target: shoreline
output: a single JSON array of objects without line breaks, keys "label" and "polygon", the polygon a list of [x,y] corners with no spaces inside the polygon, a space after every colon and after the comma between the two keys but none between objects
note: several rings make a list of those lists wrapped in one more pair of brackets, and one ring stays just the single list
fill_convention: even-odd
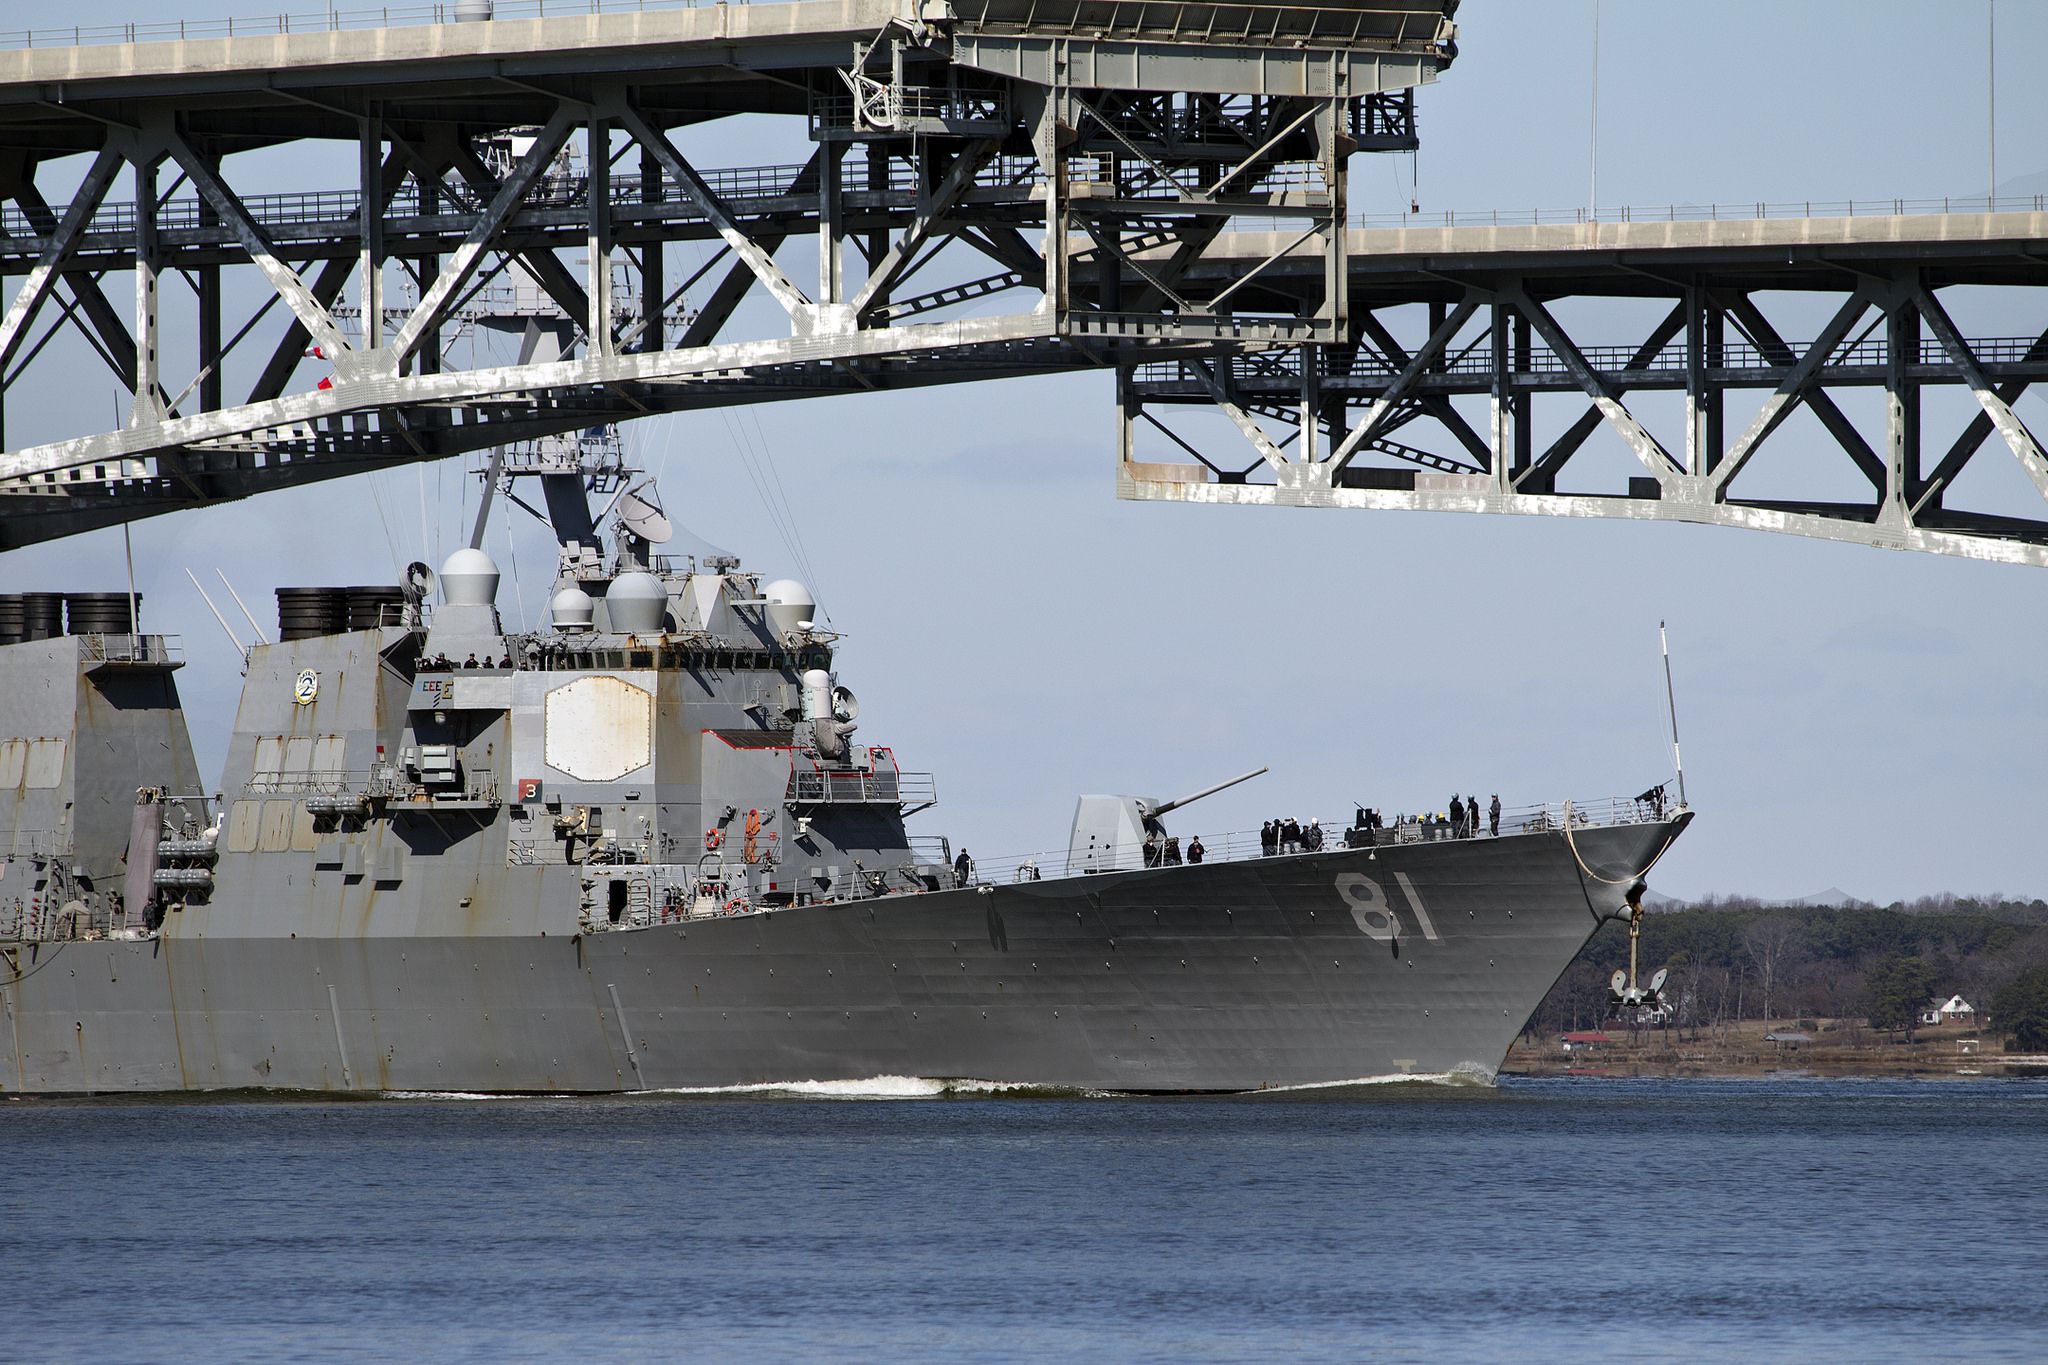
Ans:
[{"label": "shoreline", "polygon": [[1870,1031],[1856,1020],[1746,1021],[1712,1030],[1642,1029],[1632,1034],[1625,1026],[1578,1031],[1564,1037],[1518,1038],[1502,1063],[1500,1075],[1518,1077],[1585,1076],[1589,1077],[1739,1079],[1794,1075],[1827,1078],[1934,1079],[2037,1075],[2048,1078],[2048,1055],[2004,1051],[2002,1037],[1955,1026],[1936,1026],[1917,1031],[1912,1042]]}]

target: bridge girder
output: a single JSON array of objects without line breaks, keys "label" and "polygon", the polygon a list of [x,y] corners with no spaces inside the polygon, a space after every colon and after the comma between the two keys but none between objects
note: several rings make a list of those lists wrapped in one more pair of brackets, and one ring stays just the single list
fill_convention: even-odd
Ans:
[{"label": "bridge girder", "polygon": [[[1301,219],[1342,249],[1344,160],[1355,146],[1412,146],[1411,89],[1452,60],[1448,7],[1436,0],[1277,9],[1228,0],[1165,12],[1135,3],[918,5],[844,0],[350,32],[175,35],[185,42],[0,52],[0,273],[18,280],[0,327],[0,373],[10,397],[44,386],[65,332],[98,353],[128,398],[122,427],[18,444],[0,456],[0,548],[117,520],[653,412],[1067,369],[1337,332],[1342,271],[1322,270],[1326,296],[1294,317],[1243,319],[1169,283],[1199,252],[1135,276],[1167,285],[1125,316],[1102,309],[1133,249],[1211,241],[1220,225],[1253,214]],[[802,117],[816,151],[801,167],[699,169],[676,134],[735,113]],[[352,145],[357,175],[349,189],[244,194],[235,158],[267,146],[324,141]],[[502,333],[524,324],[554,333],[566,358],[528,365],[457,355],[456,334]],[[170,336],[159,288],[183,277],[201,297],[197,338]],[[49,204],[37,172],[68,154],[92,164],[68,203]],[[134,280],[134,331],[105,296],[104,280]],[[678,256],[699,244],[717,253],[692,269]],[[816,253],[815,283],[791,258]]]},{"label": "bridge girder", "polygon": [[[948,6],[816,1],[371,30],[0,53],[0,276],[15,280],[0,326],[0,399],[47,389],[53,365],[104,363],[129,401],[121,428],[59,435],[0,454],[0,548],[278,488],[666,411],[1081,369],[1116,373],[1118,492],[1138,498],[1626,516],[1718,522],[2028,563],[2048,563],[2048,519],[2039,505],[1964,512],[1948,492],[1994,436],[2048,499],[2048,462],[2012,403],[2042,375],[2048,337],[1965,337],[1941,301],[1966,288],[2040,289],[2048,221],[2037,214],[1367,232],[1346,226],[1353,155],[1415,145],[1412,93],[1455,56],[1445,3],[1297,6],[962,0]],[[1818,417],[1870,499],[1792,505],[1754,492],[1761,471],[1816,456],[1769,438],[1801,406]],[[741,113],[803,119],[815,152],[801,166],[698,166],[699,125]],[[345,144],[357,171],[349,188],[245,194],[235,157],[292,142]],[[1663,321],[1621,346],[1588,343],[1560,318],[1589,300],[1655,301]],[[1982,410],[1930,468],[1920,464],[1921,390],[1966,386]],[[453,344],[527,326],[554,332],[566,358],[524,365]],[[1810,341],[1780,337],[1768,304],[1786,293],[1838,299],[1834,322]],[[1194,408],[1224,411],[1252,455],[1240,461],[1169,429]],[[1590,436],[1619,432],[1645,473],[1585,488]],[[1580,394],[1585,409],[1538,450],[1532,406],[1555,392]],[[1875,385],[1888,395],[1884,430],[1866,435],[1831,395]],[[1663,389],[1684,395],[1682,432],[1659,436],[1628,400]],[[1768,393],[1758,421],[1729,441],[1722,404],[1744,389]],[[188,283],[193,331],[168,328],[161,290]],[[126,275],[135,304],[116,308],[108,281]],[[52,204],[48,163],[77,191]]]},{"label": "bridge girder", "polygon": [[[2000,508],[1963,505],[1952,497],[1958,478],[1980,462],[2009,457],[2041,500],[2048,501],[2048,455],[2012,404],[2048,374],[2048,332],[1966,337],[1943,302],[1986,286],[2022,303],[2021,318],[2048,318],[2048,216],[2031,212],[1866,220],[1611,224],[1354,235],[1351,334],[1346,345],[1119,368],[1119,495],[1142,500],[1613,517],[1713,524],[2023,564],[2048,565],[2048,508],[2026,495]],[[1564,305],[1625,301],[1658,320],[1629,344],[1587,344],[1558,317]],[[1973,414],[1939,435],[1943,454],[1923,462],[1923,397],[1943,387],[1968,394]],[[1172,416],[1222,407],[1244,439],[1197,442],[1172,429]],[[1868,496],[1793,497],[1761,487],[1790,472],[1800,481],[1863,482]],[[1828,469],[1829,446],[1772,437],[1803,407],[1831,441],[1841,479]],[[1539,443],[1535,399],[1569,394],[1585,404]],[[1638,464],[1624,473],[1586,458],[1589,437],[1611,431]],[[1820,308],[1832,316],[1806,339],[1788,341],[1771,314]],[[1854,422],[1839,400],[1860,389],[1884,395],[1882,420]],[[1637,398],[1662,392],[1679,399],[1677,420],[1642,419]],[[1746,425],[1730,431],[1725,404],[1745,391],[1762,398]],[[1458,410],[1459,398],[1485,402],[1485,416]],[[1406,345],[1389,323],[1410,314]],[[1233,249],[1252,257],[1262,244],[1246,239]]]}]

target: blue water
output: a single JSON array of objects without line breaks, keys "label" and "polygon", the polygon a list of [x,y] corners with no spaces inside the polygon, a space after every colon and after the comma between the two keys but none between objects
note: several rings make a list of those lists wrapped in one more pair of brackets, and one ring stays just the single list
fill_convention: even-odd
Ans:
[{"label": "blue water", "polygon": [[707,1098],[37,1103],[0,1104],[0,1264],[8,1279],[0,1358],[38,1361],[248,1360],[1103,1359],[2041,1360],[2048,1357],[2048,1084],[2023,1082],[1628,1082],[1580,1080],[1244,1100]]}]

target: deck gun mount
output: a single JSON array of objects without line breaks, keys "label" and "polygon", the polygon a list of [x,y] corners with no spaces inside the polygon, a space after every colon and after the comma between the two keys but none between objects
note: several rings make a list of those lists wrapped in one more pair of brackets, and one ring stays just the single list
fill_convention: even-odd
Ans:
[{"label": "deck gun mount", "polygon": [[1148,847],[1156,854],[1166,837],[1159,816],[1267,772],[1264,766],[1195,792],[1166,801],[1122,795],[1086,795],[1079,797],[1071,831],[1068,859],[1068,873],[1091,873],[1142,868],[1157,860],[1147,858]]}]

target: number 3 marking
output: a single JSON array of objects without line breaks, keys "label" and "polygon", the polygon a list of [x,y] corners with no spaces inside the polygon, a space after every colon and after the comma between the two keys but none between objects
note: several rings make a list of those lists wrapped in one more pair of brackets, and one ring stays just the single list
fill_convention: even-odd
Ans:
[{"label": "number 3 marking", "polygon": [[[1335,888],[1350,907],[1354,921],[1369,938],[1381,941],[1393,940],[1400,935],[1401,925],[1398,915],[1388,902],[1380,885],[1365,873],[1340,873],[1335,880]],[[1441,941],[1432,920],[1407,874],[1397,871],[1393,874],[1425,938],[1430,941]]]}]

